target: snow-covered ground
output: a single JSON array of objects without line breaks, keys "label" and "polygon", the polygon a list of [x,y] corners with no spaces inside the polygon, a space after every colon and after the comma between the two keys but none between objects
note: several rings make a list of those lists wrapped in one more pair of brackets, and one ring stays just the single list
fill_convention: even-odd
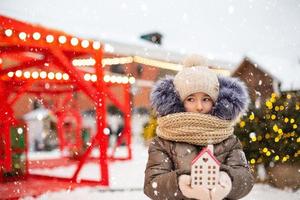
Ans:
[{"label": "snow-covered ground", "polygon": [[[113,200],[117,199],[140,200],[144,200],[148,199],[143,193],[143,186],[144,170],[147,159],[147,148],[136,141],[133,147],[133,160],[129,161],[119,161],[110,163],[109,167],[110,179],[110,188],[92,187],[88,187],[78,188],[74,190],[64,190],[57,192],[49,192],[37,197],[37,199],[76,200],[93,200],[106,199]],[[284,199],[293,200],[300,200],[300,190],[293,192],[289,190],[279,190],[268,185],[256,184],[250,194],[242,200],[263,200],[267,199],[278,200]],[[71,176],[75,169],[75,166],[68,166],[66,167],[62,167],[51,169],[36,169],[31,171],[31,173],[48,174],[55,174],[63,177],[67,177]],[[99,178],[99,168],[96,164],[88,163],[83,168],[80,174],[80,178],[95,179]],[[49,157],[53,158],[58,153],[53,153]],[[33,199],[32,197],[23,198],[27,200]],[[31,155],[32,158],[36,158],[40,156]],[[120,153],[122,154],[122,149],[120,149]]]},{"label": "snow-covered ground", "polygon": [[[127,200],[150,200],[143,194],[142,190],[138,190],[138,188],[134,188],[131,190],[117,191],[119,190],[111,191],[104,191],[99,188],[95,187],[94,188],[88,187],[77,189],[72,191],[66,190],[58,192],[46,193],[42,195],[37,198],[42,200],[46,199],[65,200],[83,200],[81,199],[90,200],[97,200],[101,199],[110,200],[118,200],[122,199]],[[293,193],[289,191],[284,191],[267,186],[269,185],[256,184],[249,195],[241,200],[264,200],[268,199],[277,200],[284,200],[282,199],[291,200],[299,200],[300,195],[299,191]],[[31,200],[34,198],[28,197],[23,200]]]}]

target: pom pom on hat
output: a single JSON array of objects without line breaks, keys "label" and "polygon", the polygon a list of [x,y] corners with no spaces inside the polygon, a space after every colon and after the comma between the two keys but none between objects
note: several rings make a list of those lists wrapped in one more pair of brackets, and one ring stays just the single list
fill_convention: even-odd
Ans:
[{"label": "pom pom on hat", "polygon": [[185,98],[194,93],[201,92],[208,94],[215,103],[219,93],[219,84],[217,74],[208,68],[207,61],[204,57],[193,55],[186,58],[183,62],[184,66],[182,70],[174,77],[174,83],[176,90],[177,90],[182,101],[184,101]]},{"label": "pom pom on hat", "polygon": [[209,65],[207,64],[208,62],[206,58],[202,56],[194,54],[192,55],[191,55],[185,58],[182,63],[184,67],[188,67],[201,66],[205,66]]}]

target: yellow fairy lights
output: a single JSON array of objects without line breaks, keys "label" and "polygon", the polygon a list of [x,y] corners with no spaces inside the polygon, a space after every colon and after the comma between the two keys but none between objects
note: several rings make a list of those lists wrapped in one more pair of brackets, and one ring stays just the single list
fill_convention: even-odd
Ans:
[{"label": "yellow fairy lights", "polygon": [[263,139],[261,135],[260,134],[257,138],[258,141],[261,141]]},{"label": "yellow fairy lights", "polygon": [[263,150],[264,153],[268,152],[268,148],[265,147]]},{"label": "yellow fairy lights", "polygon": [[287,155],[282,158],[282,162],[285,162],[289,159],[289,155]]},{"label": "yellow fairy lights", "polygon": [[[14,76],[18,78],[22,77],[26,79],[32,78],[33,79],[44,79],[48,78],[50,80],[55,80],[53,79],[60,80],[69,80],[69,75],[66,73],[56,72],[52,72],[40,71],[42,72],[34,71],[33,72],[27,71],[18,70],[14,73],[15,72],[8,72],[7,75],[9,78],[13,78]],[[121,84],[134,84],[136,81],[134,77],[121,76],[109,75],[105,75],[103,78],[104,82],[118,83]],[[83,77],[85,81],[89,81],[96,82],[97,80],[97,75],[95,74],[89,73],[85,73]]]},{"label": "yellow fairy lights", "polygon": [[251,159],[250,162],[251,164],[255,164],[256,160],[255,162],[255,159]]},{"label": "yellow fairy lights", "polygon": [[[33,40],[38,41],[43,38],[46,42],[50,44],[54,42],[55,41],[57,41],[61,44],[67,44],[67,36],[63,35],[56,36],[50,34],[42,36],[41,33],[37,32],[32,33],[34,34],[23,32],[19,32],[21,33],[17,33],[17,36],[20,40],[25,41],[28,39],[32,39]],[[78,38],[74,37],[72,37],[69,42],[74,47],[78,45],[81,45],[82,48],[86,48],[91,47],[95,50],[99,50],[101,48],[101,44],[99,41],[79,40]],[[11,29],[4,29],[4,35],[7,37],[12,37],[12,36],[14,33],[15,32]]]},{"label": "yellow fairy lights", "polygon": [[253,112],[252,111],[249,117],[250,120],[254,120],[255,116]]},{"label": "yellow fairy lights", "polygon": [[242,128],[246,125],[245,121],[241,121],[240,124],[241,129]]},{"label": "yellow fairy lights", "polygon": [[293,129],[297,129],[298,126],[295,124],[293,125]]},{"label": "yellow fairy lights", "polygon": [[275,124],[273,127],[274,132],[277,132],[278,130],[279,129],[277,125]]},{"label": "yellow fairy lights", "polygon": [[273,105],[271,101],[266,101],[265,105],[269,108],[267,109],[272,109],[273,107]]}]

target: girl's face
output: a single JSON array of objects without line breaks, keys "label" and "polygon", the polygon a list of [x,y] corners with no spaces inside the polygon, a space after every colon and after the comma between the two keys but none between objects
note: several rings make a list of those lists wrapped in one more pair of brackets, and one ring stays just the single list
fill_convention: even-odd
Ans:
[{"label": "girl's face", "polygon": [[206,114],[210,113],[212,109],[213,105],[213,101],[210,96],[205,93],[201,92],[196,92],[198,93],[194,93],[185,98],[185,99],[183,102],[186,112],[190,112]]}]

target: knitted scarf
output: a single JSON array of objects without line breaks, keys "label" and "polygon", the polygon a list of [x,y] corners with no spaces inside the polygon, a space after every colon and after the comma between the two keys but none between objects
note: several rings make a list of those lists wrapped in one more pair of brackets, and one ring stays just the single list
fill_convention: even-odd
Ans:
[{"label": "knitted scarf", "polygon": [[163,117],[158,118],[158,126],[156,130],[157,135],[162,138],[168,140],[179,142],[184,142],[192,144],[197,145],[205,146],[209,144],[215,144],[220,142],[226,139],[233,134],[233,130],[234,121],[222,120],[214,116],[207,114],[203,114],[187,112],[182,112],[180,113],[171,114]]}]

